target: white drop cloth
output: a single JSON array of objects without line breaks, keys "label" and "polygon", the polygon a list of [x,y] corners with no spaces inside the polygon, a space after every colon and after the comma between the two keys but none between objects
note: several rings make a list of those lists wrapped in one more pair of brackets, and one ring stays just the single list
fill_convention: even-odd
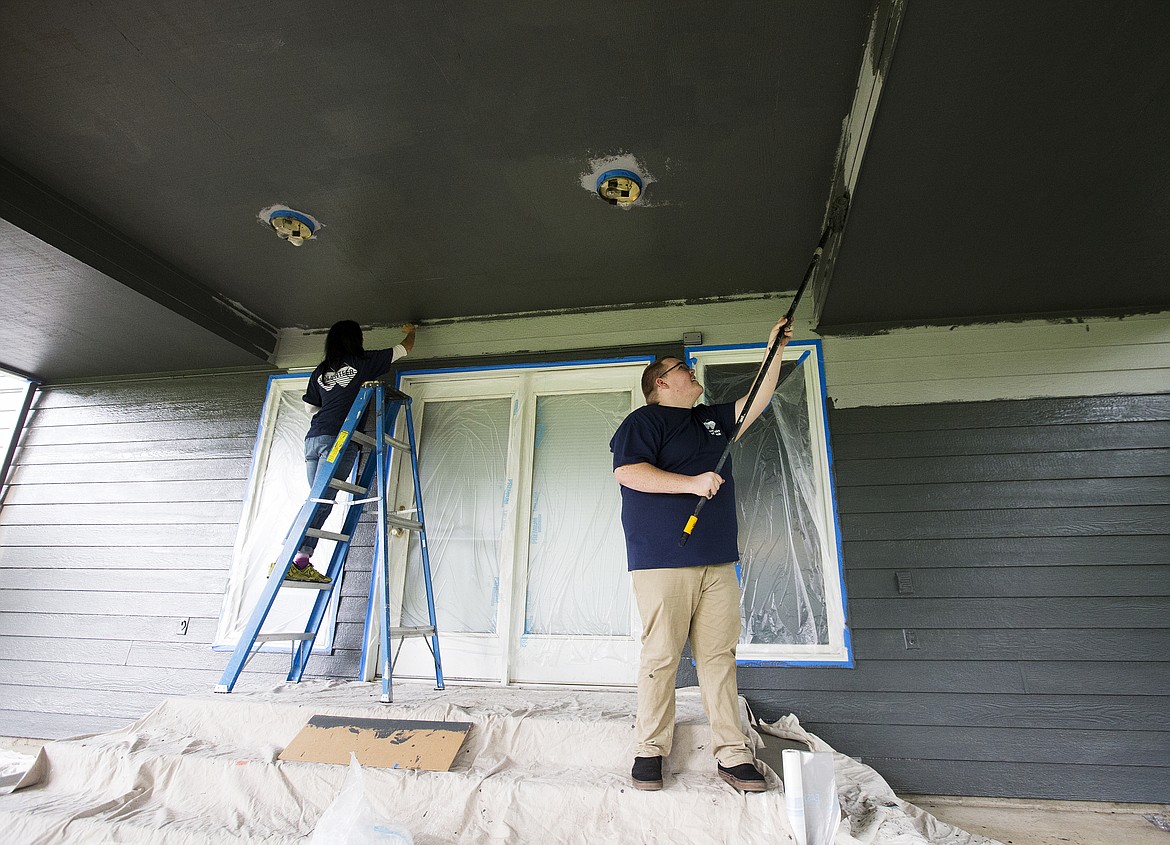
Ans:
[{"label": "white drop cloth", "polygon": [[[378,685],[325,681],[279,686],[266,692],[171,699],[123,730],[47,744],[49,772],[45,782],[0,798],[0,826],[5,844],[42,843],[292,843],[304,841],[341,787],[347,767],[275,760],[280,751],[314,714],[472,722],[474,726],[450,773],[364,768],[367,795],[378,816],[408,828],[418,845],[446,843],[497,843],[547,845],[562,843],[791,843],[778,777],[767,771],[773,790],[745,796],[716,778],[707,726],[696,689],[679,690],[675,748],[665,767],[665,790],[640,793],[629,786],[629,770],[635,697],[633,693],[464,687],[435,691],[427,686],[396,684],[394,705],[377,704]],[[834,845],[994,845],[991,840],[950,827],[897,798],[875,771],[845,756],[836,755],[839,792],[847,816]],[[816,750],[832,750],[789,717],[760,731],[806,742]]]}]

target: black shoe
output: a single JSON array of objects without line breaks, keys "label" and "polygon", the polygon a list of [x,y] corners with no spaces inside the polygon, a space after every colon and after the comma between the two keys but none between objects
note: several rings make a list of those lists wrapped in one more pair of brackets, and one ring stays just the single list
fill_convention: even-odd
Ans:
[{"label": "black shoe", "polygon": [[718,774],[723,780],[737,789],[746,792],[763,792],[767,790],[766,780],[753,764],[741,764],[727,768],[717,764]]},{"label": "black shoe", "polygon": [[631,773],[633,785],[637,790],[652,791],[661,790],[663,786],[662,773],[662,759],[659,755],[651,757],[635,757]]}]

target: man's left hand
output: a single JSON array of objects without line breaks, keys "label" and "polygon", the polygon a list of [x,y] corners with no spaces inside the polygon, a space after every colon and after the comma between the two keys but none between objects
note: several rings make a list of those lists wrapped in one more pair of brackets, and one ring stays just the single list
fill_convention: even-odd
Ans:
[{"label": "man's left hand", "polygon": [[783,333],[781,340],[781,348],[785,345],[792,339],[793,333],[793,326],[788,321],[786,317],[781,317],[772,328],[769,337],[769,345],[774,342],[778,334],[782,331]]}]

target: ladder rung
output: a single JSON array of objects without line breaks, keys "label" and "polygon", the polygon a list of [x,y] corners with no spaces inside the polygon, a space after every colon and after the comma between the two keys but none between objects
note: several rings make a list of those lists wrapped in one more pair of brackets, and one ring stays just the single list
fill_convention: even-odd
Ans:
[{"label": "ladder rung", "polygon": [[356,494],[365,494],[368,490],[368,488],[335,478],[330,480],[329,485],[331,488]]},{"label": "ladder rung", "polygon": [[342,542],[348,541],[351,537],[348,535],[316,529],[310,528],[305,531],[306,536],[310,536],[322,539],[327,539]]},{"label": "ladder rung", "polygon": [[367,446],[371,446],[375,444],[375,438],[368,435],[363,432],[355,430],[353,431],[351,436],[353,440]]},{"label": "ladder rung", "polygon": [[386,444],[394,446],[395,448],[409,453],[411,451],[409,442],[388,435],[384,435],[384,440]]},{"label": "ladder rung", "polygon": [[303,633],[284,633],[258,634],[255,638],[255,642],[278,641],[310,641],[315,638],[315,634]]},{"label": "ladder rung", "polygon": [[387,514],[386,519],[388,525],[409,530],[417,531],[421,531],[423,527],[421,523],[415,520],[408,519],[391,514]]},{"label": "ladder rung", "polygon": [[400,637],[423,636],[429,636],[434,634],[435,630],[434,626],[408,626],[404,627],[391,627],[389,630],[391,635]]}]

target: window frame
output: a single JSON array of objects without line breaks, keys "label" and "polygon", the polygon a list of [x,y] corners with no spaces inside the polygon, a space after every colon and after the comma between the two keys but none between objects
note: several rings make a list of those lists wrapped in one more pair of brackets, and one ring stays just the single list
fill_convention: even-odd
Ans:
[{"label": "window frame", "polygon": [[0,367],[0,376],[5,380],[11,380],[24,383],[24,391],[19,403],[14,406],[15,415],[12,427],[4,443],[4,457],[0,469],[0,508],[7,497],[6,493],[10,483],[9,478],[15,466],[16,455],[37,391],[43,383],[29,376]]},{"label": "window frame", "polygon": [[[821,507],[818,516],[822,521],[822,553],[827,564],[822,572],[829,628],[829,644],[811,646],[795,644],[740,644],[737,649],[737,665],[767,667],[823,667],[854,668],[854,661],[844,571],[844,561],[827,410],[827,395],[822,342],[818,339],[788,342],[782,352],[782,360],[797,363],[807,360],[814,366],[803,366],[809,408],[810,432],[821,490]],[[688,365],[697,370],[696,376],[702,383],[705,367],[711,365],[761,362],[767,343],[686,346],[684,352]],[[741,568],[737,562],[737,576]],[[835,568],[836,577],[830,577]]]}]

